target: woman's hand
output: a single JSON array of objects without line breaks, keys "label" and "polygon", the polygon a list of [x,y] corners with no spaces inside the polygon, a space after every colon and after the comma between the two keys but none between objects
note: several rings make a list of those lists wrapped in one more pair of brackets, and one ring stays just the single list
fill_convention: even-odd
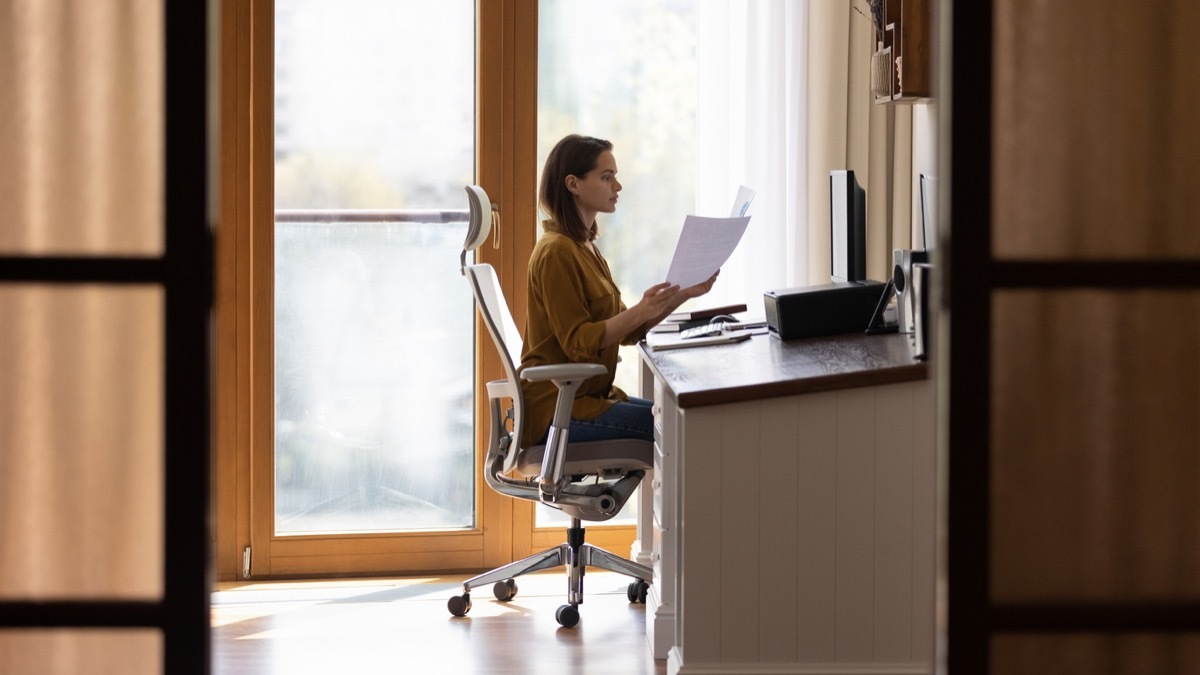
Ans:
[{"label": "woman's hand", "polygon": [[654,306],[658,308],[657,312],[642,326],[647,330],[658,324],[685,302],[690,299],[706,294],[711,290],[719,274],[719,270],[707,280],[689,287],[681,289],[677,286],[672,286],[668,283],[659,284],[647,290],[640,305],[645,304],[653,297]]},{"label": "woman's hand", "polygon": [[620,342],[631,333],[641,327],[651,325],[676,308],[681,303],[679,286],[668,282],[662,282],[647,289],[638,303],[613,317],[605,321],[605,334],[602,346],[606,347]]},{"label": "woman's hand", "polygon": [[701,296],[709,292],[712,288],[720,273],[720,269],[707,280],[688,288],[680,290],[680,294],[685,299],[690,299]]},{"label": "woman's hand", "polygon": [[668,282],[662,282],[649,288],[644,292],[641,300],[637,305],[642,316],[642,321],[649,320],[669,312],[680,304],[677,297],[681,290],[679,286]]}]

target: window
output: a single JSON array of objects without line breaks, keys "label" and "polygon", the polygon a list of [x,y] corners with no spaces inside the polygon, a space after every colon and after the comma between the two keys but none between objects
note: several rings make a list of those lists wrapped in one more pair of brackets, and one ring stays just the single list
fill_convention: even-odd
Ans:
[{"label": "window", "polygon": [[466,198],[462,188],[474,178],[474,2],[276,0],[275,141],[275,533],[286,534],[471,528],[474,524],[473,305],[456,265],[465,226]]}]

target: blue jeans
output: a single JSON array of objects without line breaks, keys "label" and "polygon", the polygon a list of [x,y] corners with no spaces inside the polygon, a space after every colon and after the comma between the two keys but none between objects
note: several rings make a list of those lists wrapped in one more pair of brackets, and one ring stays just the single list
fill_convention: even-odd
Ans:
[{"label": "blue jeans", "polygon": [[[653,428],[652,401],[631,396],[627,402],[618,402],[598,417],[588,420],[571,419],[569,430],[569,441],[576,442],[630,438],[653,441]],[[545,434],[539,442],[544,443],[546,439]]]}]

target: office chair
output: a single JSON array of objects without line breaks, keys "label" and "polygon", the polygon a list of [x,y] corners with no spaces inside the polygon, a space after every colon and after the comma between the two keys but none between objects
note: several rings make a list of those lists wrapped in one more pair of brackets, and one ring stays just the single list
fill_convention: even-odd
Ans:
[{"label": "office chair", "polygon": [[[566,543],[464,581],[462,594],[451,597],[447,607],[453,616],[464,616],[471,608],[471,590],[491,583],[496,600],[507,603],[517,595],[516,576],[564,565],[568,576],[568,603],[559,607],[555,619],[564,627],[571,628],[579,622],[578,604],[582,604],[584,567],[590,565],[634,577],[627,590],[629,602],[644,603],[653,570],[585,542],[581,521],[605,521],[618,513],[652,465],[652,442],[633,439],[571,443],[568,437],[571,407],[576,390],[586,378],[606,373],[603,364],[569,363],[530,367],[518,375],[526,381],[552,381],[559,389],[555,413],[545,444],[520,447],[524,418],[523,396],[517,373],[523,343],[504,298],[494,269],[488,264],[466,265],[466,256],[488,239],[492,218],[490,201],[481,187],[467,186],[470,208],[469,230],[460,259],[460,269],[471,284],[478,310],[498,350],[506,378],[487,383],[490,436],[483,468],[486,484],[503,495],[543,503],[570,516]],[[504,412],[503,399],[511,400],[511,406]]]}]

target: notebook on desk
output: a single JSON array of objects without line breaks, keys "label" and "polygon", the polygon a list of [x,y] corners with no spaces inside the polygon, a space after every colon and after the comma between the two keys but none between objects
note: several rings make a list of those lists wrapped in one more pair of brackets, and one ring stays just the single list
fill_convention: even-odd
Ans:
[{"label": "notebook on desk", "polygon": [[688,339],[670,339],[657,343],[646,342],[652,351],[660,351],[736,343],[750,339],[753,333],[749,331],[730,331],[711,336]]},{"label": "notebook on desk", "polygon": [[744,302],[726,305],[686,311],[681,311],[670,314],[664,319],[664,322],[684,322],[711,319],[720,316],[731,315],[747,311],[747,306]]}]

